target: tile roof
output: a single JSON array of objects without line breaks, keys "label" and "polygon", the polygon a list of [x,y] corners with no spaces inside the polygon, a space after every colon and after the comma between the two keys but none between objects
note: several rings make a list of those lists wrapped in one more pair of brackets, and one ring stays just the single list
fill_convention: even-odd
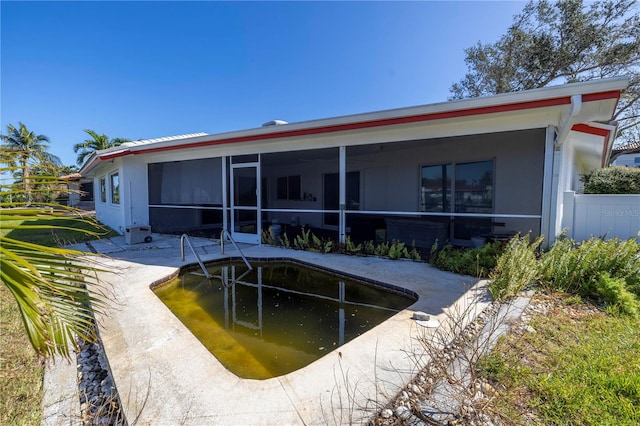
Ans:
[{"label": "tile roof", "polygon": [[612,152],[617,153],[619,153],[627,151],[633,151],[640,150],[640,142],[635,142],[624,145],[618,146],[613,147]]}]

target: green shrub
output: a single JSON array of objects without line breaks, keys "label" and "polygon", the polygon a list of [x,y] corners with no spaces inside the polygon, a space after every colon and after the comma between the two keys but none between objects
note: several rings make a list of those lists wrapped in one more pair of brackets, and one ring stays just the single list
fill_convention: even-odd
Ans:
[{"label": "green shrub", "polygon": [[360,254],[362,251],[362,247],[363,247],[362,243],[356,245],[351,239],[349,235],[347,235],[345,242],[345,249],[347,254]]},{"label": "green shrub", "polygon": [[374,254],[377,256],[384,257],[388,255],[389,253],[389,243],[387,242],[381,242],[375,247]]},{"label": "green shrub", "polygon": [[301,229],[301,234],[296,236],[294,240],[294,246],[296,250],[308,250],[311,246],[311,240],[310,235],[311,231],[307,229],[306,233],[304,228]]},{"label": "green shrub", "polygon": [[431,252],[430,263],[439,269],[461,274],[479,277],[487,277],[489,273],[496,265],[497,259],[502,253],[502,245],[498,242],[491,242],[479,248],[467,249],[469,248],[455,248],[451,245],[447,245],[441,250],[437,252],[437,246],[434,245]]},{"label": "green shrub", "polygon": [[393,240],[389,249],[388,257],[393,260],[399,259],[403,257],[410,258],[410,256],[405,245],[405,243]]},{"label": "green shrub", "polygon": [[606,241],[594,237],[578,245],[571,239],[559,239],[548,252],[543,255],[541,261],[541,284],[550,291],[562,291],[584,295],[584,287],[596,280],[601,274],[606,273],[612,278],[621,278],[625,280],[628,290],[640,297],[640,245],[633,239],[625,240],[613,239]]},{"label": "green shrub", "polygon": [[532,284],[537,280],[539,273],[539,266],[536,256],[536,252],[542,241],[542,236],[531,242],[529,235],[522,237],[518,235],[512,238],[507,245],[503,254],[499,257],[495,269],[490,273],[491,282],[489,288],[495,300],[502,300],[521,291],[528,285]]},{"label": "green shrub", "polygon": [[596,238],[592,238],[579,244],[569,239],[559,239],[550,250],[542,256],[540,280],[543,287],[550,291],[561,291],[578,295],[608,305],[610,311],[628,315],[636,316],[640,307],[638,300],[640,296],[640,246],[634,239],[624,240],[613,239],[606,241]]},{"label": "green shrub", "polygon": [[584,190],[584,194],[640,194],[640,168],[635,168],[619,166],[615,166],[601,169],[597,169],[586,175],[581,178],[585,185]]},{"label": "green shrub", "polygon": [[637,317],[640,305],[634,294],[628,291],[626,287],[626,282],[624,278],[612,278],[608,273],[604,272],[599,275],[597,279],[592,281],[581,289],[584,296],[594,299],[601,300],[607,305],[613,307],[616,313]]}]

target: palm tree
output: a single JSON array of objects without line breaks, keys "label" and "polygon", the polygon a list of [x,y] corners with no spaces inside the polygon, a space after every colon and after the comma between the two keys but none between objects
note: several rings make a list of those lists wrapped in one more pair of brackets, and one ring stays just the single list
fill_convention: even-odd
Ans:
[{"label": "palm tree", "polygon": [[2,149],[1,162],[9,165],[13,172],[18,171],[21,180],[23,184],[24,193],[27,204],[31,202],[31,170],[34,166],[38,165],[50,167],[60,164],[60,159],[47,151],[49,140],[47,136],[43,135],[38,135],[31,131],[20,121],[17,128],[12,124],[7,124],[7,135],[0,135],[3,142]]},{"label": "palm tree", "polygon": [[100,135],[96,132],[90,129],[84,129],[84,132],[91,136],[91,138],[87,139],[80,143],[75,144],[73,148],[75,153],[78,153],[77,162],[78,165],[82,165],[87,157],[92,153],[96,151],[102,150],[121,145],[123,143],[131,141],[125,138],[117,138],[109,139],[107,135],[104,134]]},{"label": "palm tree", "polygon": [[[70,359],[70,346],[75,346],[75,335],[90,341],[96,338],[92,326],[93,317],[92,310],[105,308],[107,300],[98,283],[97,294],[87,288],[86,278],[104,270],[100,265],[88,259],[83,252],[28,242],[24,232],[41,234],[65,229],[79,231],[97,238],[103,228],[93,219],[79,215],[73,208],[59,207],[55,209],[32,208],[24,203],[8,201],[2,204],[0,211],[0,282],[5,285],[15,298],[29,339],[37,353],[43,356],[61,355]],[[23,191],[3,182],[0,186],[0,192],[7,190],[14,194]],[[8,171],[3,167],[0,173]]]}]

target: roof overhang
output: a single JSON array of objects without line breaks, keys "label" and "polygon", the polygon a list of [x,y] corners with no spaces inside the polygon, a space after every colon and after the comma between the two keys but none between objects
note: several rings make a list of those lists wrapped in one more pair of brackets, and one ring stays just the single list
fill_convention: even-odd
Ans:
[{"label": "roof overhang", "polygon": [[[360,114],[217,134],[157,139],[129,144],[97,152],[91,155],[80,171],[84,176],[102,162],[125,156],[196,149],[233,144],[260,144],[322,137],[327,138],[338,135],[342,137],[362,133],[372,141],[371,134],[383,130],[388,137],[394,132],[399,135],[406,129],[419,129],[419,132],[405,132],[407,138],[419,134],[425,139],[437,137],[541,127],[565,122],[572,106],[572,96],[581,95],[581,110],[571,118],[571,131],[582,131],[582,124],[600,130],[599,126],[592,123],[609,122],[612,118],[622,91],[629,85],[629,78],[617,78],[569,84],[526,91],[405,108]],[[610,145],[605,152],[610,152]]]}]

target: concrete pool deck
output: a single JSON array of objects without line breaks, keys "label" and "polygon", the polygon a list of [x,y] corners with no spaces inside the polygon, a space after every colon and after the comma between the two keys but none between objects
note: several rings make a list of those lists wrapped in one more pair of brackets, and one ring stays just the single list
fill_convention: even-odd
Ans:
[{"label": "concrete pool deck", "polygon": [[[184,263],[180,257],[180,237],[154,234],[152,243],[125,245],[124,236],[91,242],[89,246],[83,244],[76,247],[85,251],[89,248],[107,256],[99,261],[114,272],[99,277],[112,302],[109,310],[96,315],[101,339],[126,417],[130,423],[161,425],[200,425],[339,424],[364,422],[396,395],[420,370],[428,358],[422,352],[417,338],[434,331],[418,326],[411,318],[414,311],[423,311],[437,318],[446,326],[447,312],[466,312],[469,322],[490,302],[484,283],[472,278],[440,271],[425,263],[307,252],[260,246],[241,247],[246,256],[256,258],[290,258],[405,288],[419,294],[418,301],[368,332],[335,350],[306,367],[286,375],[266,380],[241,379],[226,370],[217,360],[151,291],[150,285],[176,274],[180,267],[197,261],[187,246]],[[204,262],[238,255],[231,244],[226,245],[224,257],[217,241],[192,237],[193,244]]]}]

